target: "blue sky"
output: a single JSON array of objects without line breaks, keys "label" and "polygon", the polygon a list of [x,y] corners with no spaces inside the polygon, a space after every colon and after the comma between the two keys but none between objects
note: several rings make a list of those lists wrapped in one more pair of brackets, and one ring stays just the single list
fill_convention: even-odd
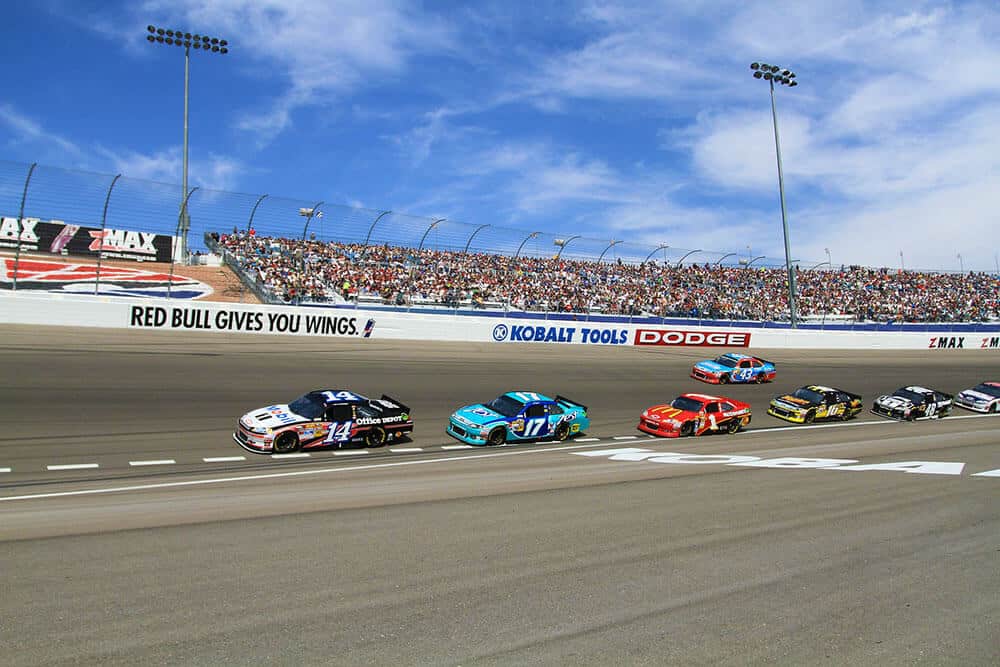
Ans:
[{"label": "blue sky", "polygon": [[899,267],[901,251],[907,267],[994,270],[1000,243],[1000,10],[995,3],[747,2],[413,2],[310,0],[183,0],[116,3],[44,0],[5,7],[5,38],[0,45],[5,93],[0,100],[0,159],[90,170],[170,183],[180,183],[183,61],[179,50],[145,43],[147,23],[218,35],[232,43],[228,56],[192,53],[190,182],[205,188],[273,194],[456,221],[634,242],[783,257],[774,147],[767,84],[751,79],[750,61],[774,62],[796,71],[800,86],[776,90],[793,254],[804,262],[856,263]]}]

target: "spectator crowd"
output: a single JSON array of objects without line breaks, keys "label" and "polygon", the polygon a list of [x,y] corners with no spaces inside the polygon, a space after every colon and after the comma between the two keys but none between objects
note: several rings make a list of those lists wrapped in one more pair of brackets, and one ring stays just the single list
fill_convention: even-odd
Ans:
[{"label": "spectator crowd", "polygon": [[[656,316],[780,321],[788,318],[786,269],[691,264],[681,267],[653,262],[638,264],[545,257],[511,257],[502,255],[300,240],[236,233],[218,238],[229,258],[267,292],[280,301],[378,301],[393,305],[438,304],[442,306]],[[1000,279],[995,275],[974,272],[951,274],[852,266],[823,270],[796,270],[799,317],[828,317],[861,321],[930,322],[984,321],[1000,319]]]}]

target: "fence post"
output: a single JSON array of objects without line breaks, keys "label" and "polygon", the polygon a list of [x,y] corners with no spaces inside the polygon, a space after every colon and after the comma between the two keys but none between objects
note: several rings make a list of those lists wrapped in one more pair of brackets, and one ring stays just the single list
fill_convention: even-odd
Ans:
[{"label": "fence post", "polygon": [[252,209],[251,213],[248,220],[247,231],[248,235],[253,226],[253,222],[256,211],[258,207],[264,199],[268,197],[268,194],[262,194],[257,200],[255,204]]},{"label": "fence post", "polygon": [[392,210],[387,210],[382,212],[378,215],[370,226],[363,245],[367,246],[371,235],[374,228],[381,218],[388,214],[392,214]]},{"label": "fence post", "polygon": [[[171,241],[171,265],[168,283],[167,298],[171,298],[173,278],[174,274],[176,249],[175,248],[176,239],[179,234],[187,213],[187,209],[189,198],[200,188],[196,186],[191,189],[185,197],[178,217],[178,223],[175,230],[175,234]],[[186,247],[186,244],[183,244],[182,249]]]},{"label": "fence post", "polygon": [[120,172],[114,178],[109,187],[104,204],[102,216],[100,243],[98,251],[98,259],[95,277],[95,288],[94,292],[95,296],[99,294],[99,286],[101,269],[103,254],[103,250],[106,227],[106,220],[107,212],[112,191],[117,182],[121,177]]},{"label": "fence post", "polygon": [[21,244],[21,234],[22,236],[21,226],[23,218],[26,199],[28,189],[33,172],[37,166],[37,163],[31,163],[24,186],[20,205],[17,228],[16,230],[17,236],[17,241],[13,276],[12,291],[16,291],[19,267],[19,260]]}]

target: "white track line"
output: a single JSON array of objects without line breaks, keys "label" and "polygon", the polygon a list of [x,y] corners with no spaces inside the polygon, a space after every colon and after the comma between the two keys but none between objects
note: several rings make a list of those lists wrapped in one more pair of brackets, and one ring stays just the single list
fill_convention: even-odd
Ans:
[{"label": "white track line", "polygon": [[247,457],[241,456],[227,456],[223,457],[209,457],[203,458],[203,461],[207,463],[234,462],[237,461],[245,461]]},{"label": "white track line", "polygon": [[13,470],[9,467],[4,467],[6,468],[0,468],[0,473],[9,473]]},{"label": "white track line", "polygon": [[466,444],[464,445],[445,445],[441,446],[442,451],[443,450],[471,449],[475,447],[471,445]]},{"label": "white track line", "polygon": [[572,441],[575,442],[580,443],[589,442],[599,442],[601,438],[592,437],[588,437],[590,438],[576,438]]},{"label": "white track line", "polygon": [[234,482],[251,481],[323,474],[340,473],[440,463],[459,463],[474,459],[483,459],[514,456],[534,455],[588,448],[595,445],[579,445],[550,448],[520,449],[508,452],[486,453],[460,457],[430,458],[430,459],[364,464],[344,467],[311,469],[217,478],[116,487],[0,497],[0,502],[9,501],[106,494],[111,493],[197,486]]},{"label": "white track line", "polygon": [[416,452],[420,452],[424,451],[423,448],[414,447],[412,448],[389,448],[388,452],[389,451],[393,453],[403,453]]},{"label": "white track line", "polygon": [[272,459],[285,459],[306,458],[310,457],[310,453],[302,453],[275,454],[273,454],[269,457]]},{"label": "white track line", "polygon": [[333,456],[343,456],[364,455],[369,454],[368,450],[346,450],[342,451],[338,451],[334,452]]},{"label": "white track line", "polygon": [[638,439],[638,436],[630,435],[626,436],[615,436],[611,439],[620,441],[621,440],[631,440]]},{"label": "white track line", "polygon": [[67,470],[90,469],[95,469],[99,467],[99,464],[95,463],[87,463],[83,464],[71,464],[49,465],[46,466],[47,470],[52,471]]},{"label": "white track line", "polygon": [[173,465],[177,462],[173,459],[166,459],[162,460],[156,460],[134,461],[130,461],[128,465],[137,467],[140,466]]}]

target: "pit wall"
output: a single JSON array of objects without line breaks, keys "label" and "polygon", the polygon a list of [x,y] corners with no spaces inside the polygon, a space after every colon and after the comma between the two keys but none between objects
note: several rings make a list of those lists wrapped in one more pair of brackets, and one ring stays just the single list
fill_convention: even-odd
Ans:
[{"label": "pit wall", "polygon": [[32,325],[217,332],[372,339],[421,340],[494,343],[508,345],[541,344],[580,344],[584,345],[670,347],[797,349],[886,349],[901,350],[980,349],[1000,355],[1000,328],[970,332],[939,332],[829,331],[739,327],[665,325],[483,317],[465,315],[392,312],[360,309],[316,308],[180,301],[9,292],[0,294],[0,322]]}]

